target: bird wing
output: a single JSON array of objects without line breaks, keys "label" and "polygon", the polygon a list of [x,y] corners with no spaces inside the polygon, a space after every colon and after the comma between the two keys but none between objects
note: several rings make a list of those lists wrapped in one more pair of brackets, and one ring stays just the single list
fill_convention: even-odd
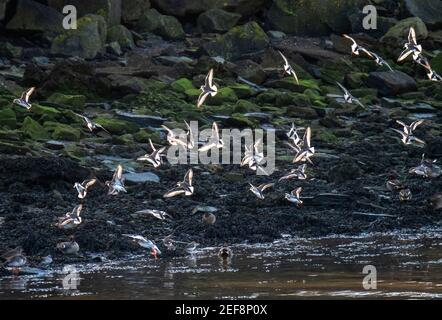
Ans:
[{"label": "bird wing", "polygon": [[205,81],[205,85],[209,87],[212,87],[213,83],[213,69],[210,69],[206,77]]},{"label": "bird wing", "polygon": [[97,179],[89,179],[84,181],[83,181],[82,185],[87,189],[93,185],[97,182]]},{"label": "bird wing", "polygon": [[345,94],[350,94],[348,90],[341,84],[338,82],[336,82],[337,84],[344,93]]},{"label": "bird wing", "polygon": [[194,170],[190,169],[186,172],[184,179],[184,183],[185,182],[190,186],[192,186],[193,176],[193,171]]},{"label": "bird wing", "polygon": [[349,35],[345,34],[343,34],[343,38],[344,37],[352,41],[353,43],[353,44],[357,45],[356,41],[351,37]]},{"label": "bird wing", "polygon": [[284,61],[285,65],[289,65],[287,58],[283,55],[281,51],[278,50],[279,54],[280,54]]},{"label": "bird wing", "polygon": [[302,191],[303,190],[302,187],[298,187],[298,188],[292,191],[292,194],[296,196],[298,198],[299,198]]},{"label": "bird wing", "polygon": [[[31,95],[32,95],[35,90],[35,87],[31,87],[31,88],[27,90],[24,94],[24,99],[28,104]],[[23,96],[22,97],[23,99]]]},{"label": "bird wing", "polygon": [[181,187],[177,187],[175,188],[174,188],[170,190],[163,195],[164,198],[168,198],[173,197],[177,195],[179,195],[185,192]]},{"label": "bird wing", "polygon": [[156,149],[153,144],[150,138],[149,139],[149,143],[152,150],[154,153],[156,150]]},{"label": "bird wing", "polygon": [[303,142],[304,140],[304,145],[308,147],[309,148],[310,148],[311,140],[311,129],[312,128],[308,127],[307,128],[304,135]]},{"label": "bird wing", "polygon": [[201,107],[206,99],[210,93],[203,90],[201,94],[200,94],[198,99],[197,102],[197,108]]},{"label": "bird wing", "polygon": [[260,189],[262,192],[269,188],[274,186],[274,183],[269,183],[267,184],[262,184],[257,188]]},{"label": "bird wing", "polygon": [[122,165],[120,163],[117,167],[117,169],[116,169],[114,177],[116,177],[116,179],[120,180],[122,179],[123,169]]},{"label": "bird wing", "polygon": [[414,121],[410,126],[412,130],[414,130],[426,120],[416,120],[418,121]]},{"label": "bird wing", "polygon": [[408,38],[409,43],[411,43],[416,46],[417,46],[416,33],[414,28],[412,27],[410,27]]},{"label": "bird wing", "polygon": [[397,61],[400,62],[406,59],[413,51],[409,50],[410,49],[405,49],[400,55]]}]

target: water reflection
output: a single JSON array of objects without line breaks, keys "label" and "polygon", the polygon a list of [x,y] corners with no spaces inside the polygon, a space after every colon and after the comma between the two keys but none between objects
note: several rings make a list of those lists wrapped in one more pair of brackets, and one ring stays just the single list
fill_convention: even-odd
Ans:
[{"label": "water reflection", "polygon": [[[442,258],[440,253],[442,244],[442,229],[426,229],[417,231],[366,234],[357,236],[333,236],[321,238],[293,238],[286,235],[273,243],[257,244],[243,244],[231,247],[233,251],[233,259],[219,259],[218,248],[198,248],[185,258],[152,260],[145,256],[132,256],[122,261],[105,260],[101,262],[73,266],[81,279],[77,289],[69,290],[62,284],[66,276],[62,268],[34,275],[7,277],[0,279],[0,299],[20,298],[57,299],[72,299],[80,297],[84,299],[183,299],[206,298],[212,299],[263,298],[295,299],[331,297],[342,298],[442,298]],[[377,290],[364,290],[362,284],[364,276],[361,269],[368,264],[376,266],[378,278]]]}]

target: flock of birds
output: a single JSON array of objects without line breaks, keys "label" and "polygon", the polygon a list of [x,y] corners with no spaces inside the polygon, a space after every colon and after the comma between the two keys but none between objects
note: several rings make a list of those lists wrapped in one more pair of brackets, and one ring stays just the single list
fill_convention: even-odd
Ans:
[{"label": "flock of birds", "polygon": [[[312,131],[310,127],[297,129],[293,123],[286,135],[288,140],[287,144],[295,154],[293,161],[297,166],[278,180],[278,182],[290,179],[307,180],[306,170],[308,164],[313,164],[311,159],[315,154],[315,149],[311,144]],[[411,27],[405,48],[397,61],[402,61],[411,55],[416,63],[426,68],[430,80],[442,82],[442,78],[432,69],[428,61],[422,54],[422,46],[417,44],[415,30]],[[253,144],[245,147],[244,156],[241,161],[241,167],[248,166],[251,170],[268,175],[262,167],[266,160],[263,151],[262,142],[260,138]],[[194,171],[190,169],[186,173],[182,181],[177,182],[176,186],[165,193],[163,198],[169,198],[181,195],[186,196],[192,196],[195,189],[193,183]],[[167,132],[167,141],[172,146],[179,146],[186,150],[191,150],[196,147],[191,127],[185,122],[187,129],[186,138],[179,137],[170,129],[163,125],[163,129]],[[81,216],[83,204],[79,204],[70,212],[59,218],[55,226],[65,230],[73,230],[83,223]],[[396,122],[402,126],[402,130],[392,129],[401,135],[401,140],[405,145],[426,143],[414,135],[415,129],[425,121],[419,120],[408,125],[400,121]],[[196,104],[199,109],[209,97],[213,97],[218,93],[218,89],[213,80],[214,73],[212,68],[207,74]],[[207,152],[212,149],[222,149],[224,145],[217,123],[213,121],[211,137],[205,142],[198,141],[198,151]],[[126,192],[122,165],[118,165],[111,180],[104,182],[108,189],[108,195],[115,195]],[[428,160],[423,156],[419,166],[411,169],[410,173],[426,177],[435,177],[441,175],[441,169],[436,165],[434,160]],[[4,266],[11,267],[14,271],[27,264],[27,260],[20,247],[2,254],[5,261]],[[156,148],[149,138],[149,144],[153,152],[140,157],[136,160],[148,162],[155,168],[162,166],[166,145]],[[352,41],[351,52],[356,55],[363,53],[374,60],[378,66],[386,66],[390,71],[394,72],[390,65],[377,54],[364,48],[348,35],[343,36]],[[162,253],[155,243],[141,235],[129,234],[122,234],[140,246],[149,250],[152,255],[156,258]],[[411,191],[405,184],[396,179],[387,181],[387,188],[392,191],[397,191],[401,201],[411,200]],[[63,253],[70,255],[78,254],[80,247],[71,234],[69,241],[58,243],[56,248]],[[349,104],[355,104],[368,109],[341,84],[337,83],[343,95],[327,95]],[[84,200],[87,196],[88,190],[97,183],[98,179],[88,179],[80,183],[76,182],[73,187],[77,192],[79,199]],[[194,242],[187,243],[174,240],[171,234],[162,239],[163,245],[169,250],[175,250],[177,243],[184,243],[188,252],[194,251],[198,244]],[[30,97],[36,91],[34,86],[23,93],[20,98],[14,99],[13,103],[31,111]],[[298,187],[285,195],[285,199],[299,207],[304,203],[301,197],[302,187]],[[265,199],[264,192],[276,183],[265,183],[257,186],[250,184],[250,191],[259,199]],[[83,115],[76,114],[83,119],[87,128],[93,133],[102,130],[110,134],[104,127]],[[172,217],[162,210],[146,209],[136,213],[148,214],[158,219],[164,220]],[[297,84],[299,84],[298,76],[286,57],[279,51],[284,62],[283,69],[285,73],[293,77]],[[231,258],[232,250],[225,245],[219,251],[218,255],[224,259]],[[205,223],[214,224],[217,218],[213,213],[205,212],[202,219]],[[45,263],[50,264],[52,260],[50,256],[44,258]]]}]

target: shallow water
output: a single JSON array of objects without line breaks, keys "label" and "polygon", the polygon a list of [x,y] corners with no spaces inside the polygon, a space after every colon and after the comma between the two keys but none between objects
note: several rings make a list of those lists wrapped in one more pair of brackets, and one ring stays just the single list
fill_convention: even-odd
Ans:
[{"label": "shallow water", "polygon": [[[243,244],[232,247],[234,255],[230,263],[220,261],[217,256],[217,248],[204,248],[185,258],[152,260],[144,256],[132,256],[122,261],[112,261],[83,265],[74,265],[81,278],[77,289],[63,290],[63,279],[66,275],[60,269],[30,276],[7,277],[0,279],[0,299],[147,299],[249,299],[258,298],[281,299],[336,298],[442,298],[442,230],[424,229],[419,231],[367,234],[356,236],[331,236],[323,238],[294,238],[287,235],[272,243],[251,245]],[[365,276],[362,271],[365,265],[374,265],[377,271],[377,289],[365,290],[362,283]]]}]

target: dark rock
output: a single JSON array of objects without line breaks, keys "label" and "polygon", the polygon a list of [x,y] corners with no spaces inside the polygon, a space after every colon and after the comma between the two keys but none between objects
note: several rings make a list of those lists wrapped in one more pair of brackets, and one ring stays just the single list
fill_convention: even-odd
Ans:
[{"label": "dark rock", "polygon": [[174,17],[160,14],[157,10],[151,9],[146,12],[143,15],[139,20],[136,29],[139,32],[151,32],[159,35],[167,39],[172,39],[172,40],[184,38],[185,34],[181,25],[179,21]]},{"label": "dark rock", "polygon": [[362,171],[355,161],[354,161],[349,160],[331,167],[328,173],[328,180],[331,182],[337,183],[341,183],[349,180],[353,180],[357,178],[361,175]]},{"label": "dark rock", "polygon": [[[120,24],[121,20],[122,8],[122,0],[96,0],[92,1],[78,0],[48,0],[48,5],[53,8],[54,8],[60,12],[62,12],[64,6],[69,5],[74,5],[77,9],[77,13],[79,17],[90,14],[95,14],[103,16],[109,26]],[[130,0],[131,3],[134,0]]]},{"label": "dark rock", "polygon": [[8,42],[4,43],[0,43],[0,56],[2,56],[10,59],[15,58],[21,58],[23,53],[23,48],[15,46]]},{"label": "dark rock", "polygon": [[87,59],[91,59],[96,58],[97,54],[104,51],[107,34],[107,28],[106,23],[103,17],[98,15],[86,15],[78,20],[78,29],[67,30],[63,33],[57,36],[53,41],[51,49],[51,53],[56,55],[73,56],[78,56]]},{"label": "dark rock", "polygon": [[225,34],[210,42],[204,44],[203,47],[210,56],[221,56],[227,59],[237,59],[244,55],[265,49],[269,45],[269,40],[267,36],[260,26],[255,22],[250,22],[244,25],[235,27]]},{"label": "dark rock", "polygon": [[17,4],[15,15],[13,17],[6,25],[6,29],[10,30],[25,31],[54,32],[62,32],[62,24],[63,16],[60,11],[53,9],[31,0],[19,0]]},{"label": "dark rock", "polygon": [[346,0],[342,1],[328,0],[312,0],[308,1],[294,0],[274,0],[272,5],[267,15],[268,20],[272,28],[291,34],[304,35],[328,35],[330,30],[339,33],[345,33],[352,29],[348,16],[357,10],[363,2],[358,0]]},{"label": "dark rock", "polygon": [[132,34],[125,26],[121,25],[116,25],[111,27],[110,27],[107,32],[107,42],[111,43],[112,42],[117,42],[120,46],[121,48],[132,49],[135,47],[135,46]]},{"label": "dark rock", "polygon": [[143,13],[149,9],[151,5],[149,0],[134,0],[126,1],[128,0],[123,0],[122,3],[122,18],[123,22],[127,23],[136,22],[142,17]]},{"label": "dark rock", "polygon": [[362,33],[367,34],[376,38],[380,38],[390,30],[393,26],[397,24],[398,20],[394,18],[390,17],[386,17],[378,16],[377,19],[377,28],[368,30],[364,29],[363,24],[363,19],[367,16],[361,12],[350,15],[349,17],[352,27],[352,33]]},{"label": "dark rock", "polygon": [[394,96],[400,94],[417,90],[417,83],[413,78],[406,74],[402,72],[398,71],[392,72],[374,72],[370,73],[368,78],[366,82],[369,87],[376,88],[379,90],[379,94],[383,96]]},{"label": "dark rock", "polygon": [[436,29],[442,27],[442,1],[438,0],[405,0],[404,3],[405,7],[411,15],[418,17],[429,27],[432,29]]},{"label": "dark rock", "polygon": [[0,2],[0,21],[2,21],[5,17],[7,5],[9,1],[10,0],[4,0]]},{"label": "dark rock", "polygon": [[227,31],[235,26],[238,21],[241,17],[241,14],[232,13],[225,11],[221,9],[212,9],[203,13],[199,16],[197,20],[198,26],[201,32],[223,32]]},{"label": "dark rock", "polygon": [[417,39],[426,39],[428,36],[428,30],[424,22],[420,18],[416,17],[412,17],[400,21],[395,25],[389,29],[387,33],[381,38],[381,42],[388,43],[392,45],[403,45],[407,38],[409,33],[410,27],[414,27],[416,34]]}]

